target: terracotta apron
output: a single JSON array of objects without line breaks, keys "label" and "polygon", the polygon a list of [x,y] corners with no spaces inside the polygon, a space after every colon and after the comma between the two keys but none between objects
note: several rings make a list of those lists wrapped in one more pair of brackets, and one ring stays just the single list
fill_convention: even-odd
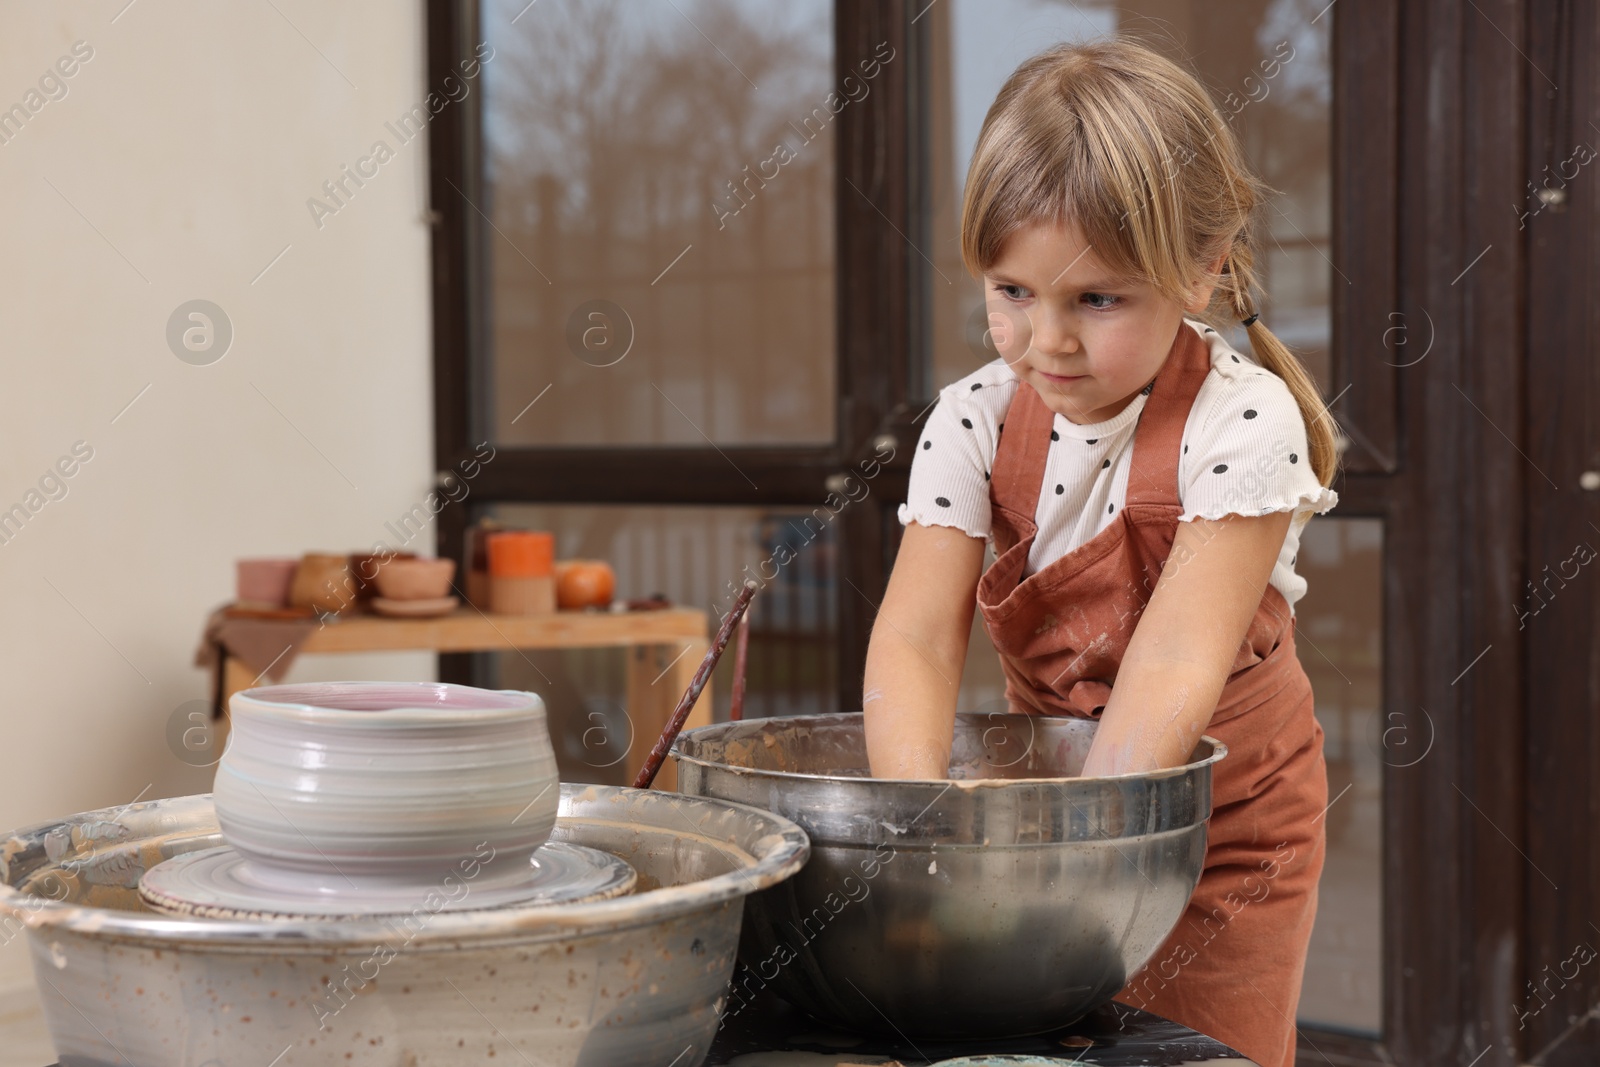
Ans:
[{"label": "terracotta apron", "polygon": [[[1294,1061],[1294,1021],[1324,858],[1327,786],[1322,729],[1314,717],[1311,687],[1295,653],[1293,616],[1280,592],[1268,585],[1205,733],[1227,743],[1229,754],[1216,765],[1205,868],[1184,916],[1168,939],[1118,994],[1117,1001],[1154,1012],[1221,1040],[1266,1067],[1290,1067]],[[1137,423],[1126,503],[1104,531],[1024,580],[1021,575],[1037,531],[1034,518],[1042,488],[1053,417],[1031,385],[1021,384],[1006,416],[991,474],[992,526],[997,559],[981,577],[977,601],[1007,677],[1007,696],[1013,712],[1098,717],[1107,701],[1122,657],[1173,543],[1180,513],[1177,472],[1186,417],[1211,363],[1206,345],[1192,327],[1182,323]]]}]

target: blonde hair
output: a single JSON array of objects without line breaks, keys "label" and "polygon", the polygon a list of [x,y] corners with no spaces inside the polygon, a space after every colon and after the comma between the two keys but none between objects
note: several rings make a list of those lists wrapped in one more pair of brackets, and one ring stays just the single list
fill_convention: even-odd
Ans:
[{"label": "blonde hair", "polygon": [[[1006,239],[1017,230],[1040,221],[1075,224],[1100,262],[1121,277],[1145,283],[1184,306],[1201,279],[1215,283],[1210,306],[1197,317],[1216,326],[1224,314],[1238,322],[1254,314],[1260,287],[1255,265],[1258,248],[1254,219],[1273,190],[1252,173],[1234,132],[1197,78],[1174,62],[1130,38],[1114,37],[1087,43],[1057,45],[1023,62],[1004,84],[986,116],[969,169],[962,210],[961,243],[964,266],[976,277],[995,264]],[[1330,485],[1338,467],[1337,429],[1314,380],[1299,358],[1258,319],[1246,329],[1256,358],[1288,384],[1306,424],[1311,467],[1322,486]],[[1224,260],[1220,276],[1208,271],[1220,256]]]}]

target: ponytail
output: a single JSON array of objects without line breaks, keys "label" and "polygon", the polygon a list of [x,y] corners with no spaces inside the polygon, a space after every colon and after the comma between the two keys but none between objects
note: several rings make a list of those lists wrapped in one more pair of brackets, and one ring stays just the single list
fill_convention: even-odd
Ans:
[{"label": "ponytail", "polygon": [[[1299,357],[1256,317],[1246,328],[1253,352],[1261,365],[1283,379],[1296,401],[1306,426],[1310,465],[1320,484],[1330,486],[1339,466],[1338,427],[1330,408],[1323,400],[1316,382]],[[1249,290],[1255,287],[1250,245],[1241,239],[1230,253],[1219,290],[1224,290],[1238,321],[1253,317],[1253,313],[1247,306]]]}]

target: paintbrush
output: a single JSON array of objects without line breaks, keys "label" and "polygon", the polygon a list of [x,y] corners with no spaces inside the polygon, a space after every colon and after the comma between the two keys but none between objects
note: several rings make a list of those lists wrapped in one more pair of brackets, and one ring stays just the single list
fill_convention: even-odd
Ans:
[{"label": "paintbrush", "polygon": [[634,783],[634,788],[649,789],[665,758],[700,696],[731,636],[734,628],[743,616],[757,590],[756,582],[748,579],[721,625],[715,639],[655,745],[650,752]]}]

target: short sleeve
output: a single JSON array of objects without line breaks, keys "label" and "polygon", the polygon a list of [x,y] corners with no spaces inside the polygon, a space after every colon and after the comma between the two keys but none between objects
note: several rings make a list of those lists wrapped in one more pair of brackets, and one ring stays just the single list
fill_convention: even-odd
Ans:
[{"label": "short sleeve", "polygon": [[930,413],[912,461],[906,502],[898,510],[899,521],[904,525],[914,521],[922,525],[953,527],[975,538],[988,539],[991,528],[988,457],[994,452],[993,425],[976,404],[966,404],[947,389]]},{"label": "short sleeve", "polygon": [[1306,425],[1298,405],[1284,380],[1268,370],[1257,368],[1252,371],[1222,378],[1214,398],[1198,424],[1187,427],[1180,467],[1183,511],[1180,522],[1199,518],[1214,519],[1233,514],[1252,516],[1292,510],[1302,522],[1337,505],[1338,495],[1318,482],[1309,458]]}]

